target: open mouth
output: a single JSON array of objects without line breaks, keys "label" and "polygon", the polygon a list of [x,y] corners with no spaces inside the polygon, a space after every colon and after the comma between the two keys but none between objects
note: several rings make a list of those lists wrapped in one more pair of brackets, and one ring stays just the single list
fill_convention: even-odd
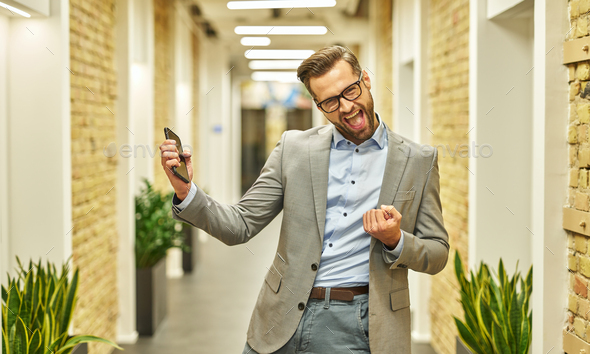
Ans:
[{"label": "open mouth", "polygon": [[365,119],[363,111],[359,109],[355,112],[347,117],[344,117],[344,121],[354,130],[358,130],[363,128],[365,124]]}]

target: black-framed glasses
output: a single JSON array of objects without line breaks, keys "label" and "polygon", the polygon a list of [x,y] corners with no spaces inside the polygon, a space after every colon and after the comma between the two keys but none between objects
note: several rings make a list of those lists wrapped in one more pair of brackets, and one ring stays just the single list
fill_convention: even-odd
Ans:
[{"label": "black-framed glasses", "polygon": [[362,91],[360,83],[362,79],[363,73],[362,70],[358,80],[343,90],[339,95],[328,98],[317,104],[318,107],[322,109],[326,113],[331,113],[339,109],[340,105],[340,99],[341,97],[349,101],[353,101],[362,95]]}]

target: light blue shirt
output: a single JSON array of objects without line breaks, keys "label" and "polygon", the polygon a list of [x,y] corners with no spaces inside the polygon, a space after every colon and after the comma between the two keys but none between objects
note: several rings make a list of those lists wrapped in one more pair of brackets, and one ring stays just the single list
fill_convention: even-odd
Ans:
[{"label": "light blue shirt", "polygon": [[[363,214],[371,209],[379,209],[378,202],[387,159],[388,143],[387,132],[378,114],[379,124],[372,137],[359,145],[345,139],[334,126],[330,155],[326,216],[322,253],[319,267],[314,286],[329,287],[346,287],[369,285],[369,260],[371,236],[365,232],[363,225]],[[402,237],[394,250],[385,249],[389,260],[393,262],[401,253],[403,246],[403,231]]]},{"label": "light blue shirt", "polygon": [[[359,145],[345,139],[333,125],[333,138],[331,144],[327,198],[326,218],[321,258],[314,286],[329,287],[345,287],[369,285],[369,259],[371,236],[364,231],[363,222],[363,214],[370,209],[381,209],[377,205],[387,158],[388,142],[387,133],[378,114],[379,125],[372,137]],[[385,258],[392,264],[399,256],[403,248],[404,235],[402,230],[401,239],[396,247],[392,250],[383,245]],[[191,189],[187,197],[179,204],[172,205],[179,212],[187,206],[196,194],[197,186],[191,182]]]}]

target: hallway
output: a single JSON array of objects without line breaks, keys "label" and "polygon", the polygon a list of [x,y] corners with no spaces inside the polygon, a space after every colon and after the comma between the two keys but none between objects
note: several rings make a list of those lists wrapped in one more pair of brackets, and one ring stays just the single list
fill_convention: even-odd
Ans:
[{"label": "hallway", "polygon": [[[168,279],[168,315],[153,337],[140,337],[135,345],[122,345],[127,354],[156,354],[166,353],[199,354],[209,353],[240,354],[244,346],[250,316],[265,275],[267,265],[271,263],[277,246],[282,214],[280,214],[263,231],[247,244],[234,247],[229,247],[201,231],[201,238],[206,238],[206,242],[198,242],[198,261],[192,274],[185,274],[181,279]],[[419,344],[412,347],[413,354],[435,354],[429,344]]]},{"label": "hallway", "polygon": [[249,319],[268,266],[272,261],[277,246],[282,214],[281,214],[248,244],[230,247],[199,230],[200,239],[206,238],[206,242],[198,242],[198,261],[192,274],[185,274],[181,279],[168,279],[168,314],[161,326],[153,337],[140,337],[136,344],[122,346],[127,354],[178,353],[241,353],[245,343]]}]

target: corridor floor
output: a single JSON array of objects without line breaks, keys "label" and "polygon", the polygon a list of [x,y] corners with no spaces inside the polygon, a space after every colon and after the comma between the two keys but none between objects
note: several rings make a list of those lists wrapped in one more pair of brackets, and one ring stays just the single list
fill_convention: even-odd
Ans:
[{"label": "corridor floor", "polygon": [[[190,274],[185,274],[181,279],[168,279],[168,315],[153,337],[141,337],[135,345],[121,345],[127,354],[241,354],[245,343],[248,324],[260,287],[263,283],[268,265],[272,262],[276,249],[282,213],[267,228],[245,245],[229,247],[201,231],[200,236],[206,242],[198,242],[198,248],[196,269]],[[415,345],[411,351],[415,354],[434,354],[429,345]]]}]

